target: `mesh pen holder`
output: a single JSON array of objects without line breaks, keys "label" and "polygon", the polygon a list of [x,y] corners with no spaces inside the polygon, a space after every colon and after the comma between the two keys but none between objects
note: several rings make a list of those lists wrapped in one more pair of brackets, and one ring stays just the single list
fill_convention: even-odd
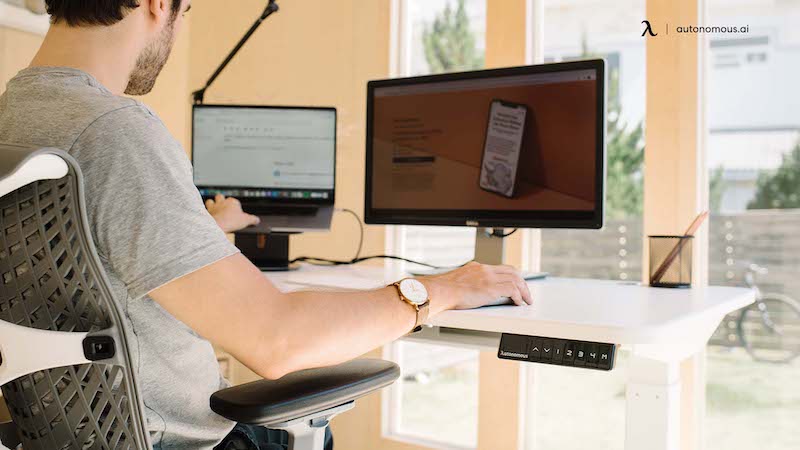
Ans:
[{"label": "mesh pen holder", "polygon": [[687,288],[691,286],[692,280],[692,252],[693,236],[665,236],[649,236],[649,255],[650,285],[654,287]]}]

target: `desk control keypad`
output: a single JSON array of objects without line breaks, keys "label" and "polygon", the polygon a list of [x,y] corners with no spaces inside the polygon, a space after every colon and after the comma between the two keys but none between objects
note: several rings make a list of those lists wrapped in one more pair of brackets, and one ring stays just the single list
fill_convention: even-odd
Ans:
[{"label": "desk control keypad", "polygon": [[498,358],[583,368],[608,371],[613,369],[615,360],[616,344],[591,342],[510,334],[503,333],[498,351]]}]

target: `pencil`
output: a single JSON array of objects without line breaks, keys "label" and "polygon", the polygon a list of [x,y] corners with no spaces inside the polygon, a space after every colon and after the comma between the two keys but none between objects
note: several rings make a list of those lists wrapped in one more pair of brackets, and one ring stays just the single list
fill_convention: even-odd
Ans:
[{"label": "pencil", "polygon": [[[655,272],[651,278],[650,283],[652,285],[659,283],[670,266],[678,256],[688,240],[686,239],[680,239]],[[704,211],[697,216],[689,226],[683,236],[693,236],[709,215],[708,211]]]}]

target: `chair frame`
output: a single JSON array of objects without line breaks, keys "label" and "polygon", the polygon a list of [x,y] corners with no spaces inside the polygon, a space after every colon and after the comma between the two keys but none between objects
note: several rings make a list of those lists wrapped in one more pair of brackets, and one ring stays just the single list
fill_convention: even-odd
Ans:
[{"label": "chair frame", "polygon": [[[0,387],[12,396],[7,401],[26,450],[90,448],[115,449],[123,442],[127,450],[148,450],[152,448],[144,417],[144,407],[129,349],[129,332],[111,292],[89,230],[81,172],[77,162],[68,153],[52,148],[36,148],[0,143]],[[393,383],[401,373],[396,364],[385,361],[361,359],[330,367],[299,371],[277,380],[264,380],[220,390],[210,398],[211,410],[228,419],[287,431],[290,450],[323,450],[326,429],[333,417],[354,407],[354,400]],[[260,399],[256,413],[245,411],[247,405],[237,405],[243,391],[245,400]],[[0,423],[0,436],[8,436],[8,430]],[[290,392],[294,398],[280,397],[280,392]]]},{"label": "chair frame", "polygon": [[[32,389],[36,382],[34,374],[40,373],[39,381],[50,376],[48,370],[68,366],[88,368],[84,373],[98,369],[102,375],[111,365],[113,377],[94,387],[97,401],[112,403],[107,397],[114,399],[114,386],[122,386],[127,397],[118,405],[114,402],[113,409],[129,420],[125,437],[136,450],[148,450],[152,448],[143,415],[144,407],[128,347],[129,339],[121,315],[108,287],[109,283],[90,234],[86,213],[83,180],[78,163],[67,153],[57,149],[28,147],[2,143],[0,147],[0,197],[13,196],[18,202],[18,195],[22,189],[57,189],[57,183],[67,181],[60,189],[68,189],[74,204],[71,211],[77,244],[83,261],[90,274],[81,274],[83,282],[93,276],[92,297],[104,311],[108,325],[103,330],[63,331],[41,328],[41,323],[33,324],[30,317],[20,321],[28,324],[11,323],[3,319],[10,313],[10,308],[0,313],[0,385],[18,384],[17,389]],[[67,410],[59,398],[54,398],[51,405],[67,425],[48,430],[61,435],[52,438],[52,442],[73,442],[69,445],[85,445],[78,440],[104,433],[96,424],[86,424],[83,431],[78,432],[67,416]],[[26,301],[24,292],[12,293],[15,288],[5,288],[6,283],[17,286],[19,273],[9,274],[0,289],[0,306],[11,308]],[[84,296],[68,298],[65,292],[53,301],[68,303]],[[36,265],[26,248],[27,257],[23,262],[29,270]],[[76,386],[74,396],[86,397],[86,387]],[[23,233],[23,220],[17,216],[16,232]],[[59,397],[56,385],[50,385],[48,394]],[[7,230],[0,230],[0,236],[4,249]],[[14,228],[4,221],[5,217],[0,217],[3,228]],[[37,399],[40,415],[44,415],[41,399]],[[29,296],[41,295],[38,285]],[[40,223],[40,240],[46,232]],[[51,318],[48,328],[56,327]],[[73,427],[69,431],[70,436],[65,432],[66,426]],[[74,384],[78,378],[74,377],[68,381]],[[22,210],[17,203],[17,213]],[[112,423],[105,432],[114,427]]]}]

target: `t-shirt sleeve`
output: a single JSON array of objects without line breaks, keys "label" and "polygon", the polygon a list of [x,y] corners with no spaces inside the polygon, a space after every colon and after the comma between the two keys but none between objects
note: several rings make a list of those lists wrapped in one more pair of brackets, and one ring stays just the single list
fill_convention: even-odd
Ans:
[{"label": "t-shirt sleeve", "polygon": [[192,180],[190,163],[183,150],[156,116],[143,106],[138,104],[107,113],[98,119],[83,132],[70,151],[79,161],[83,173],[90,227],[100,256],[126,285],[132,299],[139,299],[160,286],[238,252],[207,211]]}]

